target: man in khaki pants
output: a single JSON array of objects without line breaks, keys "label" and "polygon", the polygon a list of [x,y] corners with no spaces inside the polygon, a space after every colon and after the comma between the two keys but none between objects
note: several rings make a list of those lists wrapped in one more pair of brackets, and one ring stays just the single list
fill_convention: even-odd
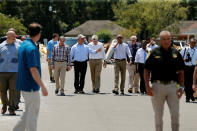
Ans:
[{"label": "man in khaki pants", "polygon": [[[55,45],[52,52],[51,64],[51,68],[54,69],[55,79],[56,87],[55,94],[58,94],[60,88],[60,94],[61,96],[65,96],[64,92],[64,88],[65,80],[66,70],[70,71],[69,70],[71,69],[70,62],[70,52],[69,48],[64,45],[65,39],[64,35],[63,37],[62,35],[60,38],[59,44]],[[60,78],[60,83],[62,84],[59,84],[59,80]]]},{"label": "man in khaki pants", "polygon": [[52,40],[49,41],[47,45],[47,57],[46,61],[48,62],[48,68],[50,77],[50,81],[54,83],[55,82],[53,74],[51,67],[51,57],[52,51],[55,45],[58,44],[59,35],[57,33],[53,33]]},{"label": "man in khaki pants", "polygon": [[114,55],[115,63],[114,67],[115,75],[115,79],[114,84],[115,82],[114,89],[113,91],[112,89],[112,93],[116,94],[117,96],[119,93],[118,89],[119,79],[119,71],[121,74],[121,79],[120,90],[122,95],[124,95],[125,80],[126,74],[126,61],[127,55],[130,59],[130,64],[132,64],[131,57],[132,59],[131,55],[128,45],[125,43],[123,43],[123,39],[122,35],[118,35],[117,38],[117,44],[115,44],[113,48],[114,50]]},{"label": "man in khaki pants", "polygon": [[[170,111],[171,117],[171,123],[172,131],[179,131],[179,100],[181,97],[183,92],[184,86],[184,62],[182,57],[180,53],[175,49],[171,47],[171,35],[169,31],[162,31],[160,34],[160,44],[161,46],[153,50],[150,55],[146,61],[144,69],[144,76],[147,94],[151,96],[152,104],[155,115],[155,125],[156,131],[163,131],[163,121],[162,119],[164,110],[164,106],[165,100],[167,103]],[[150,74],[151,72],[151,76],[152,88],[149,86],[149,82]],[[181,85],[178,89],[177,86],[176,82],[177,82]]]},{"label": "man in khaki pants", "polygon": [[93,93],[99,93],[100,91],[100,79],[102,67],[102,60],[104,60],[103,67],[106,68],[106,59],[105,52],[103,44],[104,43],[98,42],[98,37],[97,35],[93,35],[92,38],[92,42],[88,44],[89,48],[93,50],[96,50],[100,48],[102,49],[101,51],[95,54],[89,54],[89,62],[91,74],[91,78],[92,82]]}]

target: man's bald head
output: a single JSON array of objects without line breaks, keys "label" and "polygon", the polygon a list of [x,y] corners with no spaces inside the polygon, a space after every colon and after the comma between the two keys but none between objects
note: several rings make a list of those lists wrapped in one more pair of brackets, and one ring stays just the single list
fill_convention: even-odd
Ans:
[{"label": "man's bald head", "polygon": [[162,31],[159,36],[160,38],[160,43],[162,47],[166,50],[168,50],[169,46],[170,48],[171,42],[171,33],[168,31]]},{"label": "man's bald head", "polygon": [[14,31],[9,31],[6,33],[7,37],[7,41],[10,45],[11,44],[15,41],[16,35]]}]

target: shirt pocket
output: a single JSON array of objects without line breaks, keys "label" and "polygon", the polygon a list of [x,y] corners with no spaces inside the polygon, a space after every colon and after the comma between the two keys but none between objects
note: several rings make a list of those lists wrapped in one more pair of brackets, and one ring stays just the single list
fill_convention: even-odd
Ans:
[{"label": "shirt pocket", "polygon": [[18,63],[18,59],[16,58],[12,58],[11,61],[11,63]]},{"label": "shirt pocket", "polygon": [[0,58],[0,63],[3,63],[4,59],[2,58]]}]

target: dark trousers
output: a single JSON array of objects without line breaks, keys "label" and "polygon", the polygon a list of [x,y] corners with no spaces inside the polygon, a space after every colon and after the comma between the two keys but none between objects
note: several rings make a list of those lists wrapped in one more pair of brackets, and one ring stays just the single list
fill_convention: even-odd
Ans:
[{"label": "dark trousers", "polygon": [[138,69],[140,76],[140,89],[141,93],[146,93],[145,83],[144,78],[144,64],[139,63],[138,65]]},{"label": "dark trousers", "polygon": [[193,94],[194,92],[192,88],[193,80],[193,76],[194,68],[196,67],[192,66],[185,66],[184,75],[185,90],[186,96],[186,100],[193,99],[194,99]]},{"label": "dark trousers", "polygon": [[74,64],[74,73],[75,77],[74,80],[74,84],[75,90],[79,91],[83,91],[84,86],[85,82],[85,77],[87,69],[87,61],[81,62],[75,61]]},{"label": "dark trousers", "polygon": [[[11,73],[8,72],[4,73],[0,73],[0,95],[2,103],[5,106],[9,106],[8,110],[10,111],[14,111],[15,109],[15,102],[14,102],[16,98],[16,87],[17,73],[13,72],[15,73]],[[7,91],[9,91],[9,99],[7,96]]]}]

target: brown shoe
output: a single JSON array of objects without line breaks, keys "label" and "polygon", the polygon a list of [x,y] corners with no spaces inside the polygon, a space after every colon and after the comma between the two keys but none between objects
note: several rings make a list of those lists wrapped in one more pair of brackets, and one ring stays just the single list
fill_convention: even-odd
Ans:
[{"label": "brown shoe", "polygon": [[5,114],[5,113],[7,110],[7,106],[5,105],[4,104],[1,110],[1,114]]},{"label": "brown shoe", "polygon": [[133,93],[133,90],[132,92],[133,88],[129,88],[128,91],[129,93]]},{"label": "brown shoe", "polygon": [[15,111],[9,111],[9,115],[11,116],[15,116],[16,115]]}]

